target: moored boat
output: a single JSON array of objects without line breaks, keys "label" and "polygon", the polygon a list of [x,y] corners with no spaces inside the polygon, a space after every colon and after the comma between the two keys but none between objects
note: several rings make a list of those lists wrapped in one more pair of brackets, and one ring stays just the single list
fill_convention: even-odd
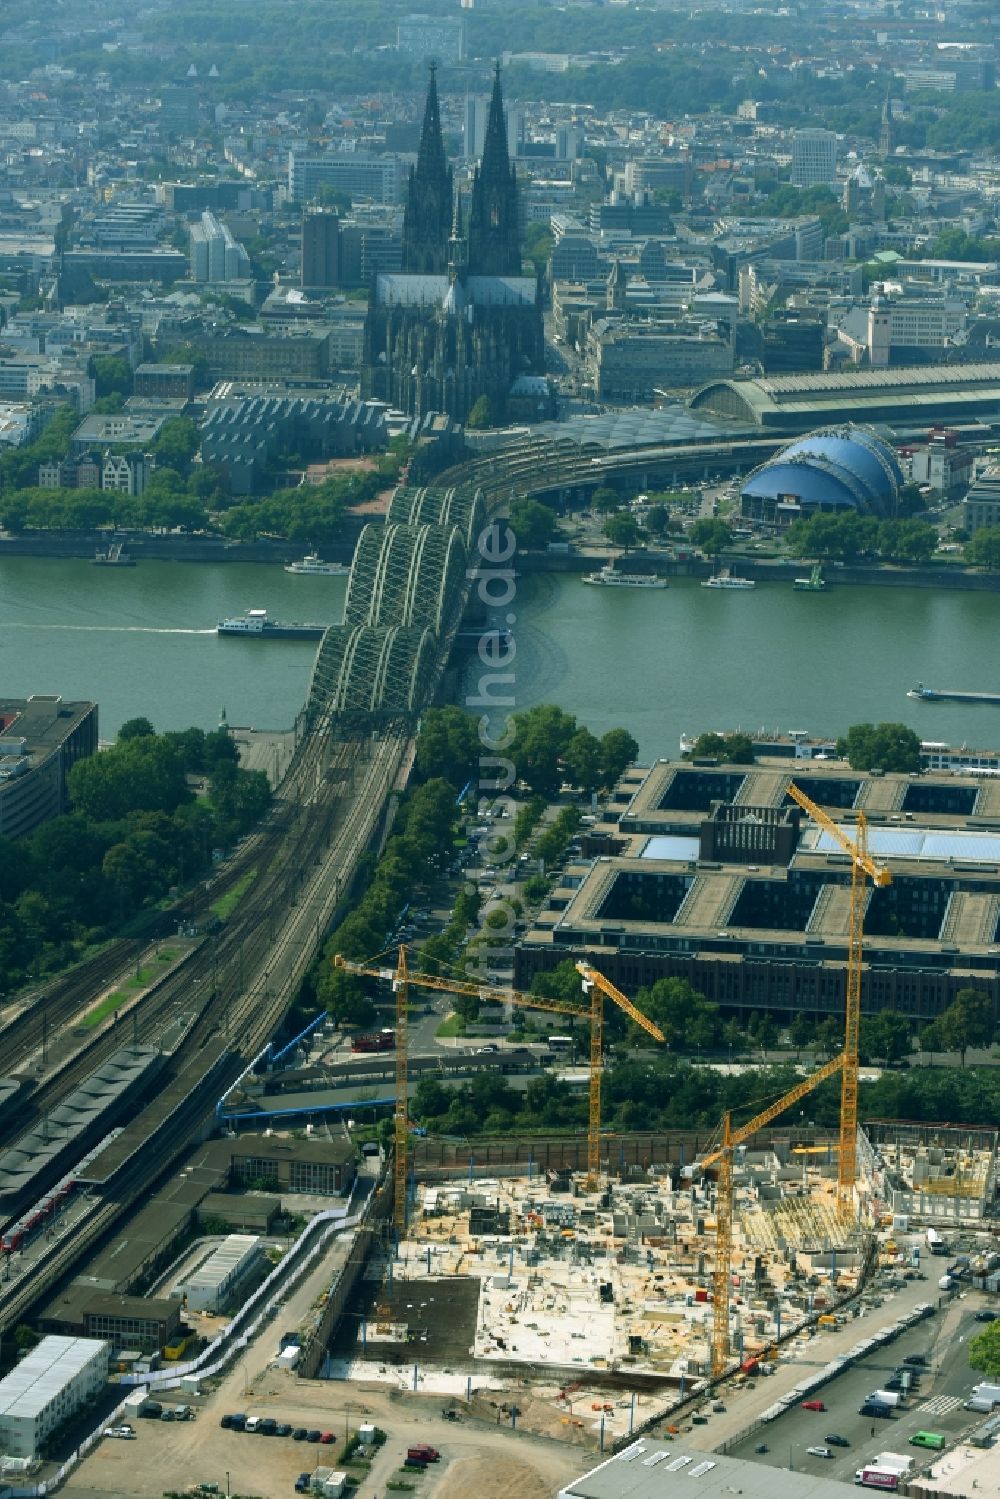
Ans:
[{"label": "moored boat", "polygon": [[301,559],[285,565],[284,572],[295,575],[326,576],[347,576],[350,572],[350,565],[338,562],[329,562],[321,560],[317,553],[309,553]]},{"label": "moored boat", "polygon": [[612,561],[596,572],[584,575],[583,582],[593,586],[640,589],[665,589],[668,585],[666,580],[654,574],[620,572]]},{"label": "moored boat", "polygon": [[735,575],[730,568],[722,568],[719,572],[701,583],[702,588],[721,589],[736,591],[743,591],[755,588],[755,581]]}]

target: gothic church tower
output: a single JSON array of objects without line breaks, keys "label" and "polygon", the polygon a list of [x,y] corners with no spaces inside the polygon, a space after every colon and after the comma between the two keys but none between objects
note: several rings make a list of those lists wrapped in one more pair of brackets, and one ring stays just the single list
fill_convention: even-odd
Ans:
[{"label": "gothic church tower", "polygon": [[500,276],[521,274],[520,232],[517,180],[515,169],[509,158],[506,122],[500,78],[500,66],[497,62],[482,159],[474,174],[468,229],[468,268],[472,275]]},{"label": "gothic church tower", "polygon": [[410,170],[404,214],[402,245],[402,271],[412,274],[442,274],[447,272],[452,214],[453,179],[451,168],[447,165],[441,129],[435,68],[432,66],[416,166]]}]

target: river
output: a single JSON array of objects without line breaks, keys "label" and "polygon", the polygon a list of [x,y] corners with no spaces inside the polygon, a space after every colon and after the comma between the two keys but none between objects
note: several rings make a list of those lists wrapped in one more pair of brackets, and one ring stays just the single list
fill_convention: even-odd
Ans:
[{"label": "river", "polygon": [[[796,593],[788,583],[762,584],[742,594],[704,590],[694,581],[676,580],[664,591],[634,592],[586,587],[577,575],[540,574],[517,579],[514,663],[516,708],[555,700],[597,733],[620,724],[634,732],[643,758],[675,755],[681,732],[763,726],[832,735],[861,720],[902,720],[926,738],[989,747],[1000,744],[1000,706],[916,702],[905,695],[912,683],[976,690],[1000,690],[995,642],[1000,634],[1000,593],[835,587],[822,594]],[[124,719],[145,714],[160,729],[215,725],[224,707],[230,723],[265,728],[289,727],[303,703],[316,650],[314,642],[238,640],[215,635],[217,618],[264,606],[274,618],[339,621],[347,580],[291,576],[275,565],[148,563],[120,571],[55,559],[0,559],[0,693],[11,698],[42,692],[98,701],[101,737],[111,739]],[[477,674],[471,666],[465,674],[469,692]]]}]

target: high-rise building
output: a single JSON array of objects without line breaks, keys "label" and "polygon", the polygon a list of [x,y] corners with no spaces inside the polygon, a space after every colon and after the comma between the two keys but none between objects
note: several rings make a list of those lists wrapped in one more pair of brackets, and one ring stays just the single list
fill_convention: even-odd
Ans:
[{"label": "high-rise building", "polygon": [[300,285],[304,288],[319,288],[334,287],[339,284],[340,270],[340,221],[338,215],[328,210],[314,210],[305,214],[302,221]]},{"label": "high-rise building", "polygon": [[236,240],[227,226],[221,223],[209,212],[205,210],[199,223],[190,226],[190,273],[193,281],[205,283],[220,283],[248,278],[251,274],[250,258],[243,246]]},{"label": "high-rise building", "polygon": [[792,148],[791,182],[793,186],[801,188],[831,183],[836,179],[837,139],[835,132],[815,127],[811,127],[793,132]]},{"label": "high-rise building", "polygon": [[489,100],[488,96],[467,94],[465,100],[463,123],[463,156],[470,160],[480,158],[484,149],[486,128],[488,118]]}]

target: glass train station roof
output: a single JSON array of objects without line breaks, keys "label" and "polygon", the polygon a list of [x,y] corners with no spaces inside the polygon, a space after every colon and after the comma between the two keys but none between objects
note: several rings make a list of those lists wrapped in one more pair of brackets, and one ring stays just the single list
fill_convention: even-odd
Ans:
[{"label": "glass train station roof", "polygon": [[573,415],[564,421],[543,423],[532,428],[532,437],[609,451],[661,445],[665,446],[717,441],[743,435],[758,435],[756,424],[722,419],[710,414],[696,413],[680,403],[650,410],[632,409]]}]

